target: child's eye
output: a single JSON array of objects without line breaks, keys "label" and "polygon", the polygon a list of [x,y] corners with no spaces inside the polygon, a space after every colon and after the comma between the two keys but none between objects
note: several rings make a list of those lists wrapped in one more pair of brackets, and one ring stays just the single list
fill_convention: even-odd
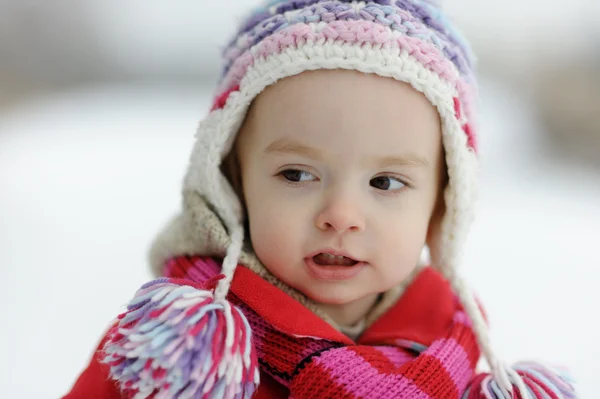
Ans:
[{"label": "child's eye", "polygon": [[399,180],[395,178],[388,176],[381,176],[373,178],[370,182],[370,185],[375,188],[381,190],[387,191],[398,190],[406,186],[406,184]]},{"label": "child's eye", "polygon": [[291,182],[298,182],[311,181],[316,180],[316,177],[310,173],[305,171],[292,169],[288,169],[290,170],[285,170],[280,173],[285,179]]}]

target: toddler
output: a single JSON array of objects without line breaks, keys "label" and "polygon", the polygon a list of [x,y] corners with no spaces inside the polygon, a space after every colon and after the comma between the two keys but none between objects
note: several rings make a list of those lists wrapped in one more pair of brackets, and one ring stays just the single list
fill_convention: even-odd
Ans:
[{"label": "toddler", "polygon": [[[66,398],[436,398],[575,398],[569,377],[535,362],[505,366],[492,351],[482,310],[458,275],[462,249],[472,216],[477,171],[474,114],[475,77],[468,46],[434,1],[416,0],[276,0],[252,11],[224,52],[225,65],[212,109],[200,124],[184,185],[182,211],[158,236],[151,249],[151,267],[158,279],[145,284],[110,328],[91,361]],[[475,372],[481,354],[488,361],[490,373]],[[424,250],[429,254],[427,263],[422,262]]]}]

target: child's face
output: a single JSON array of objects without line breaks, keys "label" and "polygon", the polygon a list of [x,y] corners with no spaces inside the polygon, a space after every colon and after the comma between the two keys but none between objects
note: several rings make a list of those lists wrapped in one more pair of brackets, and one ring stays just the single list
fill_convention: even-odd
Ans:
[{"label": "child's face", "polygon": [[[416,266],[426,241],[439,192],[443,164],[440,126],[438,113],[426,98],[408,85],[391,79],[349,71],[322,71],[304,73],[281,81],[265,90],[255,101],[241,131],[236,147],[240,162],[242,182],[252,244],[256,255],[276,277],[318,303],[330,305],[347,304],[377,295],[402,282]],[[320,253],[343,254],[352,259],[334,260]]]}]

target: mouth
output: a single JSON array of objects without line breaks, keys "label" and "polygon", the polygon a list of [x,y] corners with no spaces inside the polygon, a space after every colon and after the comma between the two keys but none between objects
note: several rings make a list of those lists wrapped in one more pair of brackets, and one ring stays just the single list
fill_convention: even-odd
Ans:
[{"label": "mouth", "polygon": [[333,281],[348,280],[356,277],[367,264],[367,263],[353,258],[346,254],[336,252],[334,251],[324,250],[305,258],[307,270],[312,277],[318,280]]},{"label": "mouth", "polygon": [[320,253],[312,257],[314,263],[320,266],[353,266],[360,262],[349,257],[342,255],[336,255],[329,253]]}]

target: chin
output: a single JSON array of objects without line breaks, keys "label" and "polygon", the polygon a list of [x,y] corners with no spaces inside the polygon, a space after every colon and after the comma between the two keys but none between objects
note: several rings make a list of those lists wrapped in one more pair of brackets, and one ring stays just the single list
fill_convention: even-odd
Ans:
[{"label": "chin", "polygon": [[354,290],[349,289],[335,290],[326,287],[321,290],[307,290],[297,289],[307,297],[316,303],[330,305],[344,305],[360,299],[369,294],[360,295]]}]

